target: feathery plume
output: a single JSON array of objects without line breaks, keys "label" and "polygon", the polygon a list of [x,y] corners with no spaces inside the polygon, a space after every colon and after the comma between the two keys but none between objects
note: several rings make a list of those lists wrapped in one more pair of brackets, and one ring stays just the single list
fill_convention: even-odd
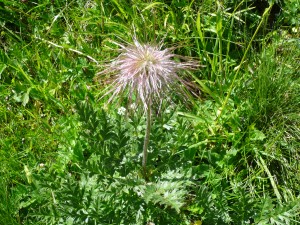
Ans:
[{"label": "feathery plume", "polygon": [[[108,92],[104,95],[112,94],[108,101],[110,102],[119,97],[124,96],[128,97],[130,101],[128,102],[134,102],[139,106],[141,103],[146,112],[151,103],[156,102],[159,106],[164,98],[164,94],[174,91],[179,92],[186,86],[186,82],[177,74],[182,70],[188,70],[197,67],[196,63],[183,57],[173,54],[171,49],[162,49],[162,44],[158,45],[142,44],[138,42],[136,38],[134,38],[133,43],[126,46],[120,44],[116,44],[121,47],[121,52],[119,56],[107,65],[105,69],[98,74],[111,74],[112,76],[108,81],[110,86]],[[179,62],[174,60],[175,56],[185,61],[183,62]]]}]

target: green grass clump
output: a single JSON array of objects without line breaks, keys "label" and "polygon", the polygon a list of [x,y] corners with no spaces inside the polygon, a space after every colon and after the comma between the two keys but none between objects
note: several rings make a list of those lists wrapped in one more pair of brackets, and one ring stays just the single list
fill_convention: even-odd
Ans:
[{"label": "green grass clump", "polygon": [[[300,98],[299,61],[300,57],[299,26],[297,11],[292,6],[296,1],[259,4],[255,1],[202,1],[200,5],[197,1],[105,1],[2,1],[0,6],[0,224],[153,224],[300,224],[300,169]],[[173,48],[175,54],[190,57],[200,64],[195,70],[188,72],[189,77],[191,102],[183,104],[179,95],[167,96],[169,103],[163,101],[160,109],[154,108],[148,149],[147,180],[143,177],[142,152],[147,119],[141,109],[121,108],[126,105],[126,97],[118,104],[107,104],[106,83],[109,74],[100,77],[96,75],[105,65],[119,55],[119,48],[113,43],[132,43],[134,36],[141,42],[152,44],[163,43],[163,48]],[[277,21],[276,7],[282,8]]]}]

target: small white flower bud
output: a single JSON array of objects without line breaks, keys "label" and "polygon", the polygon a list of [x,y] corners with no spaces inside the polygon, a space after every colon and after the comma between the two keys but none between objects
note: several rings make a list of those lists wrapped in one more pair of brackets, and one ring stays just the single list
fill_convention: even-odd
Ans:
[{"label": "small white flower bud", "polygon": [[121,107],[119,108],[117,113],[122,116],[125,115],[126,109],[127,108]]}]

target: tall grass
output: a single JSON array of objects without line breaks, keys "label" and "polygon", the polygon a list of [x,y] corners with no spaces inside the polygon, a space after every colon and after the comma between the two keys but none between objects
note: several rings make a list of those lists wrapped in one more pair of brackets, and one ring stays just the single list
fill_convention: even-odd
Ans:
[{"label": "tall grass", "polygon": [[[84,1],[2,1],[0,3],[0,72],[0,224],[230,224],[298,224],[300,208],[299,195],[300,184],[299,163],[300,136],[299,103],[299,38],[297,23],[288,16],[292,8],[290,4],[281,5],[283,13],[276,27],[269,25],[273,4],[258,10],[254,1],[232,1],[228,2],[212,1],[167,1]],[[115,42],[130,43],[135,35],[143,43],[152,45],[163,43],[162,49],[175,46],[174,51],[177,55],[188,56],[199,62],[199,69],[189,72],[194,87],[187,94],[193,96],[193,102],[184,107],[176,94],[168,96],[169,103],[163,103],[162,110],[154,111],[155,117],[152,122],[148,150],[147,170],[149,174],[149,181],[144,181],[141,163],[146,118],[142,111],[128,109],[124,115],[118,111],[122,104],[105,105],[110,96],[101,96],[105,91],[105,84],[97,79],[96,73],[108,62],[119,55]]]}]

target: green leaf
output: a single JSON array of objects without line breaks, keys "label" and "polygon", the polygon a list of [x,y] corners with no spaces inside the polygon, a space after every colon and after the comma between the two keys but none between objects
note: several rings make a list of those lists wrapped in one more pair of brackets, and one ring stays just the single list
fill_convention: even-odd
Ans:
[{"label": "green leaf", "polygon": [[264,133],[262,131],[255,129],[256,130],[252,131],[250,139],[254,141],[263,141],[266,137]]},{"label": "green leaf", "polygon": [[22,105],[25,106],[26,106],[29,101],[29,94],[31,90],[31,88],[27,89],[27,92],[23,94],[25,95],[22,96]]},{"label": "green leaf", "polygon": [[202,31],[201,24],[201,19],[200,14],[198,11],[196,25],[199,37],[200,37],[201,42],[205,49],[205,44],[204,35]]},{"label": "green leaf", "polygon": [[160,5],[164,5],[164,3],[159,2],[156,2],[152,3],[146,6],[142,11],[144,11],[155,7]]},{"label": "green leaf", "polygon": [[84,158],[83,151],[82,147],[80,143],[76,143],[76,144],[73,151],[74,153],[75,159],[79,161],[82,161]]},{"label": "green leaf", "polygon": [[1,75],[6,68],[8,66],[5,64],[0,64],[0,78],[1,80]]}]

